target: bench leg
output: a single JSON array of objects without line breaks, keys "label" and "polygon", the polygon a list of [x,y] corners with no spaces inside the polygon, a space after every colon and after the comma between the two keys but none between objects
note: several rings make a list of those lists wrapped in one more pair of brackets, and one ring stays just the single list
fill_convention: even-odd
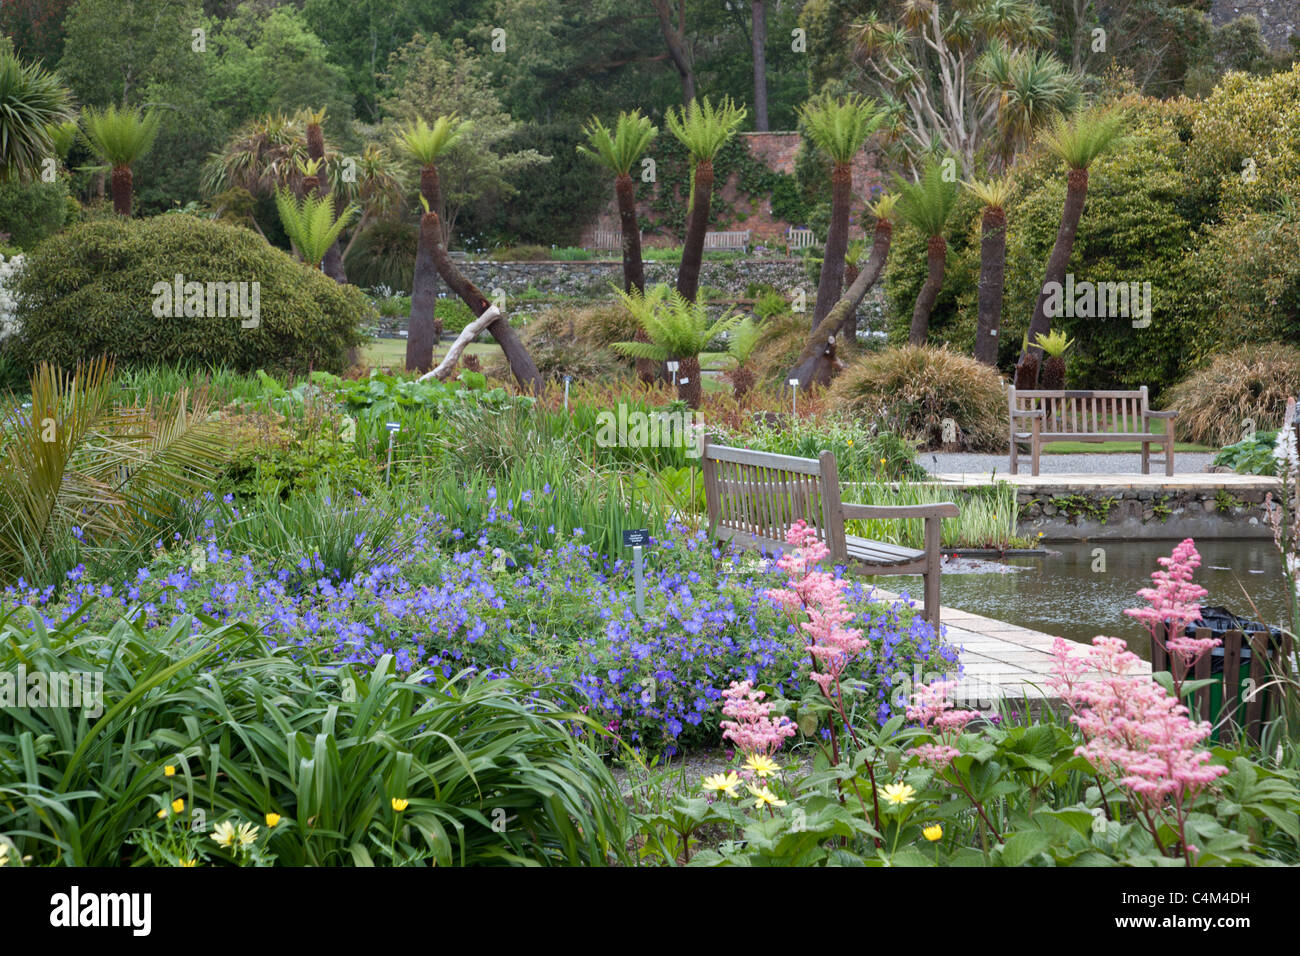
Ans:
[{"label": "bench leg", "polygon": [[1150,447],[1148,442],[1143,441],[1141,444],[1141,470],[1143,475],[1148,475],[1150,472]]},{"label": "bench leg", "polygon": [[1010,474],[1018,474],[1018,448],[1016,443],[1013,438],[1010,445]]},{"label": "bench leg", "polygon": [[941,551],[941,518],[926,518],[924,522],[924,544],[926,552],[926,570],[923,576],[924,603],[925,605],[924,616],[933,626],[937,637],[939,633],[940,623],[940,581],[942,556]]},{"label": "bench leg", "polygon": [[1174,450],[1172,438],[1165,440],[1165,470],[1166,476],[1171,477],[1174,475]]},{"label": "bench leg", "polygon": [[1036,435],[1032,441],[1032,459],[1031,474],[1035,477],[1039,477],[1040,465],[1040,452],[1041,444]]}]

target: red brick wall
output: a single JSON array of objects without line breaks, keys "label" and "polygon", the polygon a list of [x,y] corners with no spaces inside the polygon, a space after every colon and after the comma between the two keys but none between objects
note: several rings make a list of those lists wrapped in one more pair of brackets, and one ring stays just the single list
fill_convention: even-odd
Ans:
[{"label": "red brick wall", "polygon": [[[735,215],[729,222],[719,222],[715,214],[710,227],[720,230],[751,231],[756,243],[783,241],[791,225],[807,225],[802,223],[790,223],[772,217],[769,196],[741,196],[737,186],[738,174],[734,174],[716,190],[717,195],[733,207]],[[740,133],[752,156],[774,171],[793,174],[801,140],[797,132]],[[872,187],[881,181],[881,174],[876,165],[874,152],[870,144],[856,157],[853,168],[853,201],[850,236],[861,237],[863,208]],[[671,245],[679,241],[676,237],[655,231],[655,217],[647,199],[638,203],[638,213],[647,245]],[[619,226],[617,211],[611,188],[611,197],[606,207],[583,235],[587,239],[597,228],[617,230]],[[825,235],[817,235],[818,242],[824,241]]]}]

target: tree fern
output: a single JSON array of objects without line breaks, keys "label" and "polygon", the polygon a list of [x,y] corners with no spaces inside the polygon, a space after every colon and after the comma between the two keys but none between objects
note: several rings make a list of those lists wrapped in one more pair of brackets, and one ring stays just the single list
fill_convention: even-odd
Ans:
[{"label": "tree fern", "polygon": [[289,191],[283,189],[276,192],[276,202],[281,221],[286,233],[293,242],[304,262],[315,268],[319,266],[329,248],[352,219],[357,211],[355,204],[350,204],[335,218],[333,200],[329,197],[307,196],[297,201]]}]

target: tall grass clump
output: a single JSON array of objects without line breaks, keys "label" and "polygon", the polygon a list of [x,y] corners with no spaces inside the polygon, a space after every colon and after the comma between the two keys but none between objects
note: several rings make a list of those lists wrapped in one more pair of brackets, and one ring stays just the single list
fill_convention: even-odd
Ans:
[{"label": "tall grass clump", "polygon": [[949,418],[956,426],[956,444],[964,451],[1003,451],[1006,444],[1006,409],[1005,386],[996,369],[945,347],[906,346],[869,353],[843,372],[833,383],[828,397],[830,404],[870,418],[882,417],[892,422],[893,429],[922,443],[924,447],[935,448],[943,444],[944,421]]},{"label": "tall grass clump", "polygon": [[[1016,534],[1018,507],[1015,487],[1005,482],[983,487],[956,488],[935,483],[885,482],[861,482],[844,486],[844,500],[862,504],[914,506],[953,501],[961,509],[958,517],[945,519],[942,523],[941,545],[945,548],[1005,550],[1030,546],[1030,539]],[[847,522],[846,533],[906,547],[924,548],[924,519],[872,519]]]},{"label": "tall grass clump", "polygon": [[1173,422],[1179,439],[1219,448],[1237,442],[1252,425],[1257,430],[1274,430],[1282,424],[1288,399],[1300,394],[1300,349],[1277,342],[1257,346],[1246,346],[1217,356],[1205,368],[1192,373],[1169,391],[1167,407],[1180,413]]}]

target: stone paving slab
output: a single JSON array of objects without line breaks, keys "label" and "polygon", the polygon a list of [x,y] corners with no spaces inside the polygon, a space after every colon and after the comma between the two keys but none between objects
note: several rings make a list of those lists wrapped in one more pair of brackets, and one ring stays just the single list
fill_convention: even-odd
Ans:
[{"label": "stone paving slab", "polygon": [[[956,609],[941,607],[941,622],[946,630],[945,641],[959,649],[963,672],[954,695],[958,703],[989,710],[1000,701],[1013,702],[1026,698],[1049,706],[1057,701],[1047,684],[1053,662],[1052,647],[1055,639],[1052,635]],[[872,595],[887,601],[898,600],[899,595],[876,587]],[[1085,645],[1072,643],[1072,653],[1083,657],[1087,649]],[[1146,662],[1135,674],[1150,674],[1150,666]],[[923,608],[923,601],[913,601],[918,609]]]}]

